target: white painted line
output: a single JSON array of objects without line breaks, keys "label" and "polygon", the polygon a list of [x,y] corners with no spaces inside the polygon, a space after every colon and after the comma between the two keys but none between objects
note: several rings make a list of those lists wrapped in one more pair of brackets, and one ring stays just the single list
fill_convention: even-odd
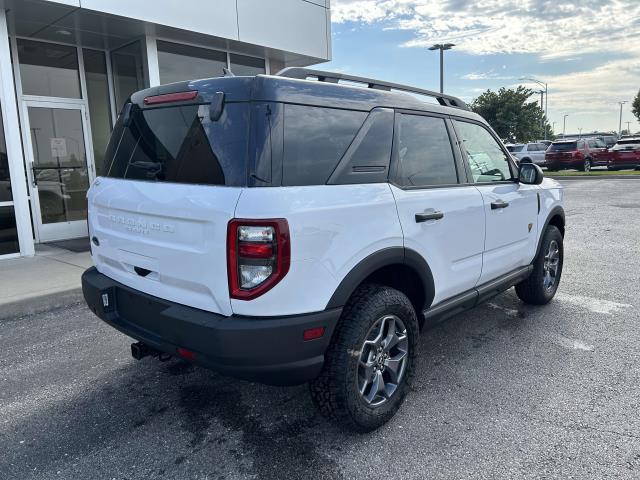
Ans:
[{"label": "white painted line", "polygon": [[561,346],[570,349],[586,351],[595,351],[595,346],[586,343],[576,339],[571,339],[560,335],[554,340]]},{"label": "white painted line", "polygon": [[595,313],[600,313],[610,315],[621,311],[632,306],[631,304],[622,303],[590,297],[578,295],[572,295],[564,293],[558,293],[555,298],[560,301],[569,303],[583,307]]}]

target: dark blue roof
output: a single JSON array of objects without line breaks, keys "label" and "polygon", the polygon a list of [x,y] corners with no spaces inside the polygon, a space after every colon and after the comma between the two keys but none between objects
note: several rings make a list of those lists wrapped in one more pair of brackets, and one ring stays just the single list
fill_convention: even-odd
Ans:
[{"label": "dark blue roof", "polygon": [[479,115],[463,109],[443,106],[436,103],[426,102],[410,94],[394,91],[387,91],[369,88],[311,80],[303,80],[265,75],[248,77],[224,77],[180,82],[147,89],[134,93],[130,100],[142,107],[145,97],[189,90],[199,91],[198,100],[203,103],[211,101],[216,92],[225,92],[225,102],[255,101],[278,102],[367,111],[377,107],[383,107],[436,113],[467,118],[485,122]]}]

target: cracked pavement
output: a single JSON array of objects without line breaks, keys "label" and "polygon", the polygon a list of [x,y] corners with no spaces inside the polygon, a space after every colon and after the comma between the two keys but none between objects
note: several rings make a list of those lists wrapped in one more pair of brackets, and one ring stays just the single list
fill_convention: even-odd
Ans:
[{"label": "cracked pavement", "polygon": [[312,479],[397,477],[406,479],[515,478],[640,478],[640,340],[637,290],[640,276],[640,180],[565,181],[567,219],[566,260],[559,296],[545,308],[521,305],[512,289],[479,307],[424,331],[414,389],[393,421],[371,435],[347,434],[315,413],[305,387],[276,388],[230,379],[177,360],[161,363],[150,358],[137,363],[128,353],[131,340],[102,323],[80,303],[45,313],[0,321],[0,477],[26,479]]}]

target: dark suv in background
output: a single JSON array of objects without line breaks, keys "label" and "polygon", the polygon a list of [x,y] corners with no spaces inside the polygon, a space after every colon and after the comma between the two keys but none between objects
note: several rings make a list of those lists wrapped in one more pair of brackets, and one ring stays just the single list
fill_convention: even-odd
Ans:
[{"label": "dark suv in background", "polygon": [[606,166],[608,163],[608,151],[604,142],[598,138],[587,138],[589,139],[566,140],[554,141],[545,153],[545,163],[549,171],[555,171],[563,169],[576,169],[582,171],[590,171],[593,166]]}]

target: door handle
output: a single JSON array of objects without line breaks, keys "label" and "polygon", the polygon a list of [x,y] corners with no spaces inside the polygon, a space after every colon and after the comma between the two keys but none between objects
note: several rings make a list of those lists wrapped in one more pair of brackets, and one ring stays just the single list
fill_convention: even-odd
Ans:
[{"label": "door handle", "polygon": [[444,217],[444,213],[440,211],[432,211],[434,212],[416,213],[415,215],[415,219],[416,223],[420,223],[425,222],[431,220],[438,220],[443,218]]},{"label": "door handle", "polygon": [[509,206],[509,202],[506,202],[502,200],[498,200],[491,203],[491,208],[492,210],[506,208]]}]

